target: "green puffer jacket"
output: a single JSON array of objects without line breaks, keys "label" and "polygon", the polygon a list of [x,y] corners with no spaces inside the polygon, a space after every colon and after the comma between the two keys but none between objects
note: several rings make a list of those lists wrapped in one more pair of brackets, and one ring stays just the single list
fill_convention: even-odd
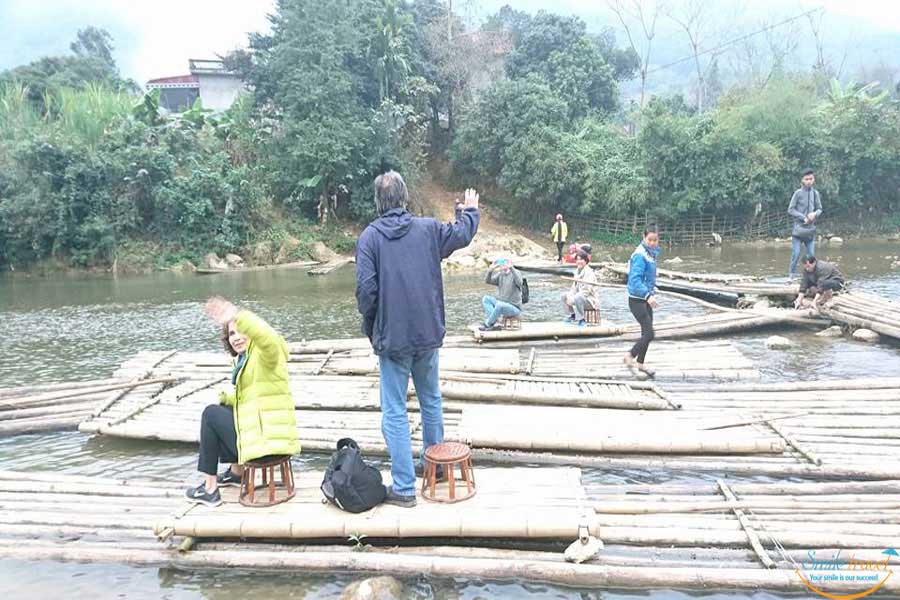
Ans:
[{"label": "green puffer jacket", "polygon": [[251,312],[242,310],[236,318],[236,329],[250,339],[246,351],[247,359],[237,378],[234,393],[221,392],[219,400],[221,404],[233,406],[239,464],[268,455],[292,455],[300,452],[294,405],[288,385],[287,361],[289,353],[286,341],[263,320]]}]

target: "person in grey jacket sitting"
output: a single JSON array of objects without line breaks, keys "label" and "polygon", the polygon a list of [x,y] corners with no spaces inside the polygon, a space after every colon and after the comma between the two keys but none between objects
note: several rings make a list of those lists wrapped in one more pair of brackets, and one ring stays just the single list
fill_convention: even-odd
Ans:
[{"label": "person in grey jacket sitting", "polygon": [[795,307],[800,308],[805,304],[804,298],[812,297],[812,306],[816,307],[827,303],[832,299],[834,293],[842,290],[845,284],[844,276],[833,263],[817,260],[815,256],[808,256],[805,260],[803,277],[800,284],[799,293],[794,303]]},{"label": "person in grey jacket sitting", "polygon": [[788,213],[792,219],[792,253],[788,276],[793,279],[800,258],[801,246],[805,246],[807,257],[814,256],[815,252],[816,221],[823,212],[820,194],[814,189],[815,177],[813,169],[804,169],[801,180],[802,187],[795,191],[791,199],[788,209]]},{"label": "person in grey jacket sitting", "polygon": [[498,286],[498,292],[497,297],[485,295],[482,300],[485,316],[485,322],[478,329],[484,331],[499,329],[497,322],[503,317],[519,317],[522,309],[522,295],[523,279],[521,275],[509,259],[500,258],[494,261],[487,272],[485,279],[486,284]]}]

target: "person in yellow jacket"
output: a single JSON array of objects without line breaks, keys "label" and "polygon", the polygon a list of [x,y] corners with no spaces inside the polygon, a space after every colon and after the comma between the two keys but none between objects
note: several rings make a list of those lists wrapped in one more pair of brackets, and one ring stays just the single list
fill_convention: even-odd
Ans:
[{"label": "person in yellow jacket", "polygon": [[563,258],[563,249],[567,240],[568,230],[567,224],[563,219],[562,214],[557,214],[555,218],[555,222],[551,230],[551,237],[556,244],[558,252],[558,262],[562,262]]},{"label": "person in yellow jacket", "polygon": [[[223,328],[223,344],[233,358],[232,382],[235,392],[221,392],[218,405],[208,405],[202,414],[198,470],[205,475],[205,482],[184,492],[187,500],[209,506],[217,506],[222,503],[219,487],[239,486],[244,463],[269,455],[291,455],[300,452],[297,430],[294,403],[289,390],[287,364],[289,353],[285,340],[261,318],[249,311],[239,309],[223,298],[213,297],[206,304],[206,313]],[[227,470],[217,475],[218,462],[231,463]]]}]

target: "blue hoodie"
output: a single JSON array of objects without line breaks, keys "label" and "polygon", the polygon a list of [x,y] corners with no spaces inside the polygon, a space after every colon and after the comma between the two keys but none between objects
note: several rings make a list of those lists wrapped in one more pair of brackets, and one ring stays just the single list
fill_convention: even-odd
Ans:
[{"label": "blue hoodie", "polygon": [[660,251],[660,247],[649,248],[642,242],[635,250],[630,258],[627,285],[628,296],[638,299],[645,300],[654,293],[656,279],[656,259]]},{"label": "blue hoodie", "polygon": [[445,320],[441,260],[471,242],[477,230],[480,217],[479,209],[469,208],[462,211],[456,224],[443,224],[433,218],[414,218],[406,209],[394,208],[375,220],[364,230],[357,243],[356,258],[357,287],[356,294],[358,309],[363,318],[362,331],[369,338],[376,355],[407,356],[441,347],[445,333]]}]

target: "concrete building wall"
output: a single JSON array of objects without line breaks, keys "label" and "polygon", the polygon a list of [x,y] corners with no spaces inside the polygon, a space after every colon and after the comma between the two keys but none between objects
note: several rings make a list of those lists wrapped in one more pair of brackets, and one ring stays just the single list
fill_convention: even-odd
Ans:
[{"label": "concrete building wall", "polygon": [[234,75],[212,74],[198,74],[200,95],[204,108],[212,109],[216,111],[223,111],[228,109],[244,88],[240,77]]}]

